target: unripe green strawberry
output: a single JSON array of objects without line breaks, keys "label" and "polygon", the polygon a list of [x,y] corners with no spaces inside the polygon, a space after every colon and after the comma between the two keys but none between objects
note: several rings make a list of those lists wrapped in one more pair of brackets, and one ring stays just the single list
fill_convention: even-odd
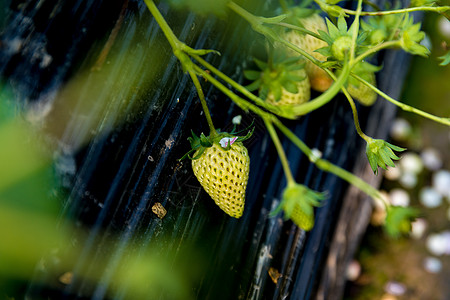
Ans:
[{"label": "unripe green strawberry", "polygon": [[314,225],[314,214],[310,214],[310,215],[306,214],[301,208],[299,204],[298,204],[296,205],[295,205],[290,216],[290,218],[297,226],[306,231],[308,231],[312,229]]},{"label": "unripe green strawberry", "polygon": [[[327,60],[326,56],[314,51],[323,47],[328,46],[326,42],[307,34],[303,34],[297,31],[293,30],[286,32],[284,38],[288,41],[309,53],[311,55],[315,58],[321,61],[325,61]],[[310,81],[311,88],[321,92],[325,91],[329,88],[333,81],[324,70],[317,66],[309,60],[307,60],[305,68]],[[297,21],[306,29],[316,33],[320,30],[327,32],[327,27],[323,18],[317,14],[313,14],[304,18],[298,18]],[[291,55],[297,56],[300,54],[294,51],[290,51]]]},{"label": "unripe green strawberry", "polygon": [[[347,89],[350,94],[350,95],[360,103],[366,106],[369,106],[373,105],[377,98],[377,96],[376,92],[364,84],[363,84],[359,82],[355,85],[351,83],[350,82]],[[364,78],[371,84],[376,86],[375,75],[374,73],[370,73],[365,75],[370,78]]]},{"label": "unripe green strawberry", "polygon": [[314,225],[314,207],[319,206],[321,201],[325,198],[325,194],[313,191],[303,185],[295,183],[289,183],[287,187],[284,190],[282,196],[282,200],[278,207],[270,214],[274,216],[283,210],[285,218],[290,219],[299,227],[304,230],[307,231],[311,230]]},{"label": "unripe green strawberry", "polygon": [[[368,106],[373,105],[377,98],[377,94],[372,89],[355,78],[350,76],[345,86],[352,97],[356,100],[363,105]],[[356,75],[360,77],[372,85],[376,86],[375,72],[379,71],[380,67],[375,66],[368,63],[364,61],[361,61],[353,68],[351,72]]]},{"label": "unripe green strawberry", "polygon": [[[277,101],[275,97],[273,92],[269,92],[266,99],[267,102],[274,105],[296,105],[301,104],[307,102],[310,98],[310,84],[307,78],[303,79],[305,80],[296,81],[295,84],[297,88],[297,93],[292,93],[288,91],[282,86],[281,93],[281,98]],[[307,77],[305,69],[301,69],[296,72],[299,77]]]},{"label": "unripe green strawberry", "polygon": [[[193,172],[204,189],[221,209],[230,216],[236,218],[240,218],[243,214],[245,199],[245,193],[249,175],[250,159],[246,147],[240,142],[233,142],[231,140],[227,150],[217,143],[213,143],[211,147],[207,147],[198,159],[193,159],[192,164]],[[197,156],[198,150],[194,156]]]}]

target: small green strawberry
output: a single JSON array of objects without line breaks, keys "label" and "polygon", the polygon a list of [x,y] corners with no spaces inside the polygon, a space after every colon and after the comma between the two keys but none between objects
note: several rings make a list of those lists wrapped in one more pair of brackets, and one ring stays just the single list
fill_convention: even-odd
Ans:
[{"label": "small green strawberry", "polygon": [[282,196],[282,200],[280,204],[271,214],[273,216],[277,214],[282,210],[284,210],[285,218],[290,219],[299,227],[307,232],[312,229],[314,225],[314,207],[319,206],[321,201],[325,198],[325,194],[323,193],[316,192],[303,185],[295,183],[290,183],[284,190]]},{"label": "small green strawberry", "polygon": [[[284,39],[304,50],[317,59],[321,61],[326,61],[327,57],[314,51],[328,45],[326,42],[310,35],[301,33],[291,29],[284,34]],[[310,81],[311,88],[321,92],[327,90],[331,85],[333,81],[329,75],[322,69],[307,59],[305,67],[306,72]],[[314,13],[305,17],[301,17],[293,15],[289,20],[295,20],[293,23],[315,33],[319,33],[318,30],[327,31],[327,27],[324,19],[318,13]],[[289,51],[290,55],[300,55],[296,52],[292,50]],[[295,14],[296,10],[291,10]]]},{"label": "small green strawberry", "polygon": [[[373,105],[377,98],[377,95],[375,91],[355,78],[351,76],[350,77],[346,85],[348,91],[353,98],[363,105],[368,106]],[[368,82],[373,85],[376,86],[375,72],[379,71],[381,67],[377,67],[363,61],[356,64],[354,68],[352,69],[352,73],[360,77]]]},{"label": "small green strawberry", "polygon": [[260,70],[244,70],[244,76],[254,82],[246,87],[250,91],[258,90],[260,98],[273,105],[298,105],[307,102],[310,98],[310,85],[304,67],[304,63],[301,62],[299,57],[291,58],[277,58],[273,61],[268,63],[255,59],[255,61]]},{"label": "small green strawberry", "polygon": [[[354,85],[354,84],[349,83],[348,88],[347,88],[350,95],[360,103],[366,106],[370,106],[374,104],[377,98],[377,95],[372,89],[358,81],[358,83]],[[376,85],[375,76],[372,72],[366,75],[370,78],[366,78],[367,81],[373,85]]]},{"label": "small green strawberry", "polygon": [[213,137],[207,137],[202,134],[199,139],[194,133],[190,140],[192,148],[190,152],[196,151],[192,160],[192,166],[194,174],[204,189],[221,209],[230,216],[236,218],[240,218],[243,213],[245,201],[245,193],[249,175],[250,160],[247,149],[241,142],[250,137],[251,131],[247,136],[243,137],[234,136],[228,133],[219,133]]}]

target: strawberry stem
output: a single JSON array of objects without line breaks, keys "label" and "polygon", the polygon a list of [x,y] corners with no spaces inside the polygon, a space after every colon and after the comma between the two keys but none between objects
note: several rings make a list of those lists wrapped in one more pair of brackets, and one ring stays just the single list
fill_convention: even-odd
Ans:
[{"label": "strawberry stem", "polygon": [[267,128],[272,140],[274,143],[278,153],[287,181],[287,185],[289,186],[293,184],[295,184],[295,179],[294,179],[284,150],[276,132],[273,126],[271,121],[267,118],[263,118],[265,124]]},{"label": "strawberry stem", "polygon": [[372,47],[366,51],[355,58],[353,62],[352,66],[363,60],[367,57],[383,49],[397,47],[395,46],[399,46],[399,41],[395,40],[396,41],[392,41],[384,42],[378,45]]},{"label": "strawberry stem", "polygon": [[[350,67],[348,63],[344,61],[344,65],[342,71],[340,75],[329,89],[316,98],[307,102],[297,106],[293,109],[296,116],[304,115],[324,105],[333,99],[334,96],[336,95],[347,80],[350,73]],[[329,74],[332,72],[328,73]]]},{"label": "strawberry stem", "polygon": [[356,47],[356,42],[358,35],[360,24],[359,26],[360,17],[362,9],[362,0],[358,0],[356,15],[352,24],[350,28],[353,29],[352,36],[352,41],[350,51],[350,65],[354,64],[355,53]]},{"label": "strawberry stem", "polygon": [[342,90],[348,101],[350,105],[352,111],[354,122],[355,127],[357,132],[360,136],[362,138],[367,141],[370,139],[366,134],[365,135],[361,129],[359,121],[358,114],[354,100],[352,98],[345,87],[342,87]]},{"label": "strawberry stem", "polygon": [[[196,60],[202,65],[216,75],[221,79],[232,86],[234,88],[248,98],[253,101],[258,105],[276,114],[281,115],[285,117],[293,119],[295,117],[291,116],[282,115],[282,112],[279,107],[270,104],[266,102],[257,96],[246,89],[246,88],[235,81],[207,62],[201,57],[197,55],[191,55]],[[211,82],[210,78],[214,78],[205,72],[203,76]]]},{"label": "strawberry stem", "polygon": [[197,76],[193,71],[189,70],[189,74],[196,88],[205,116],[207,120],[210,131],[210,137],[213,137],[217,135],[217,132],[213,124],[213,123],[209,110],[207,106],[205,97],[199,81]]},{"label": "strawberry stem", "polygon": [[188,72],[193,82],[199,96],[200,101],[208,123],[210,131],[210,136],[215,137],[217,133],[212,121],[209,110],[207,106],[204,94],[197,76],[194,72],[194,68],[193,63],[189,57],[188,53],[191,55],[198,53],[200,54],[204,54],[215,51],[209,50],[198,50],[192,49],[180,41],[178,39],[173,32],[170,27],[165,20],[152,0],[144,0],[150,12],[153,16],[163,32],[165,36],[172,48],[174,54],[178,59],[182,65],[183,69]]},{"label": "strawberry stem", "polygon": [[[359,121],[358,114],[355,103],[353,99],[347,90],[343,85],[341,89],[344,94],[346,97],[351,107],[354,120],[354,124],[357,132],[360,136],[362,138],[367,141],[370,139],[361,129]],[[331,72],[329,74],[332,79],[336,81],[336,76]]]},{"label": "strawberry stem", "polygon": [[359,76],[352,74],[352,76],[361,82],[369,87],[378,94],[390,102],[399,107],[403,110],[406,111],[411,112],[439,123],[449,126],[450,126],[450,118],[440,117],[428,113],[416,108],[400,102],[398,101],[386,94],[382,91]]},{"label": "strawberry stem", "polygon": [[[427,6],[420,6],[418,7],[414,7],[394,10],[380,11],[366,12],[368,11],[361,11],[361,16],[375,16],[388,15],[406,13],[418,11],[427,11],[439,13],[444,14],[445,12],[450,10],[450,6],[441,6],[437,7]],[[356,15],[358,11],[349,10],[351,9],[343,9],[344,12],[350,15]]]}]

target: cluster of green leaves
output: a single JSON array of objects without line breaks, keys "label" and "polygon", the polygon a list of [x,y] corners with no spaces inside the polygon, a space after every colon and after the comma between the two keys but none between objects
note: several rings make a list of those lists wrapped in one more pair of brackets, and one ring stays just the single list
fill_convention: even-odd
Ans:
[{"label": "cluster of green leaves", "polygon": [[281,58],[283,57],[277,56],[280,57],[266,63],[258,59],[254,58],[254,61],[260,70],[244,70],[244,76],[248,79],[253,81],[250,85],[246,86],[247,90],[252,91],[259,91],[259,98],[266,99],[270,92],[273,94],[276,101],[280,100],[282,93],[282,88],[286,89],[289,92],[294,94],[298,93],[298,88],[296,83],[300,81],[307,80],[305,76],[301,76],[298,71],[304,68],[304,61],[299,57]]},{"label": "cluster of green leaves", "polygon": [[[251,130],[249,130],[245,136],[238,136],[239,132],[224,132],[218,131],[211,135],[207,136],[203,133],[200,134],[200,137],[198,136],[191,130],[192,137],[188,138],[191,148],[180,160],[184,160],[186,158],[193,160],[199,159],[202,155],[206,149],[212,147],[214,143],[219,143],[223,139],[230,139],[234,142],[242,142],[249,139],[252,135],[254,130],[254,126]],[[227,143],[226,147],[223,147],[226,152],[231,149],[231,143]],[[193,158],[190,154],[194,153]]]},{"label": "cluster of green leaves", "polygon": [[[326,32],[319,30],[320,37],[329,45],[316,51],[325,56],[330,60],[336,60],[341,62],[349,59],[350,55],[352,40],[352,36],[355,29],[356,24],[355,22],[348,28],[347,22],[343,16],[339,17],[337,22],[337,26],[328,19],[326,19],[327,26],[328,32]],[[366,34],[359,34],[356,40],[355,54],[358,55],[364,52],[368,48],[363,44],[366,38]]]}]

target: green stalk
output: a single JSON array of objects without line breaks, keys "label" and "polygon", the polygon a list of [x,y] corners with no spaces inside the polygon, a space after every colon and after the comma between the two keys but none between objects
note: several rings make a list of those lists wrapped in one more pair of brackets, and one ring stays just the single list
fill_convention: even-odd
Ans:
[{"label": "green stalk", "polygon": [[[307,102],[293,107],[293,111],[296,116],[304,115],[322,106],[332,100],[334,96],[338,93],[340,89],[347,79],[350,73],[350,69],[348,64],[344,64],[342,72],[333,85],[325,92],[320,95],[316,98]],[[200,57],[193,55],[194,58],[211,71],[226,82],[235,88],[241,93],[259,105],[278,115],[285,117],[290,117],[287,115],[282,113],[279,108],[272,105],[269,106],[265,101],[250,92],[242,86],[234,81],[217,69],[215,68]],[[205,72],[203,73],[205,77],[212,82],[218,82],[212,78],[214,78]]]},{"label": "green stalk", "polygon": [[[210,71],[216,75],[224,81],[230,85],[249,99],[253,101],[258,105],[276,114],[283,115],[281,110],[277,107],[273,105],[269,104],[262,99],[250,92],[243,86],[238,83],[210,64],[201,57],[197,55],[192,55],[193,58]],[[283,117],[288,117],[287,115]]]},{"label": "green stalk", "polygon": [[151,13],[162,30],[165,36],[175,53],[175,50],[180,50],[179,41],[168,24],[167,23],[152,0],[144,0],[144,1],[148,8]]},{"label": "green stalk", "polygon": [[350,55],[350,65],[354,65],[355,52],[356,46],[356,42],[358,35],[359,29],[359,25],[360,17],[362,9],[362,0],[358,0],[357,8],[355,17],[352,26],[351,24],[351,28],[353,28],[352,37],[352,41]]},{"label": "green stalk", "polygon": [[355,127],[358,134],[362,138],[366,141],[369,142],[370,138],[366,134],[365,135],[361,129],[359,121],[358,114],[355,103],[351,96],[345,87],[342,87],[342,90],[346,97],[351,107],[353,116],[354,122]]},{"label": "green stalk", "polygon": [[450,126],[450,118],[440,117],[431,114],[410,106],[406,104],[400,102],[391,97],[380,90],[373,85],[368,82],[360,77],[354,74],[352,74],[352,76],[361,82],[369,87],[373,90],[378,94],[390,102],[399,107],[403,110],[406,111],[411,112],[426,118],[445,125]]},{"label": "green stalk", "polygon": [[188,71],[191,78],[196,88],[203,110],[205,114],[210,131],[210,136],[213,137],[217,135],[217,132],[213,124],[213,123],[209,110],[207,106],[205,97],[199,81],[197,75],[192,71]]},{"label": "green stalk", "polygon": [[265,124],[267,128],[272,140],[274,143],[278,153],[278,155],[281,161],[282,165],[287,181],[287,185],[289,186],[295,184],[295,180],[290,169],[288,161],[284,150],[276,132],[273,126],[271,121],[266,118],[263,118]]},{"label": "green stalk", "polygon": [[[386,15],[397,14],[413,12],[418,11],[427,11],[439,13],[444,13],[449,10],[450,10],[450,6],[428,7],[430,6],[423,6],[419,7],[416,7],[400,9],[396,10],[380,11],[370,12],[366,12],[362,11],[360,16],[377,16]],[[343,9],[344,12],[350,15],[356,15],[358,11],[355,11],[347,9]]]},{"label": "green stalk", "polygon": [[[360,137],[367,141],[369,141],[370,137],[363,133],[360,126],[358,115],[355,103],[351,96],[347,90],[343,85],[341,89],[349,102],[349,103],[351,107],[354,120],[354,124],[357,132]],[[329,76],[334,80],[336,80],[336,76],[331,72],[328,72]]]},{"label": "green stalk", "polygon": [[[253,29],[257,32],[262,34],[268,38],[281,43],[285,45],[295,51],[301,54],[314,63],[314,64],[319,65],[320,61],[315,58],[311,55],[302,49],[296,46],[281,38],[268,28],[264,24],[264,18],[255,16],[232,1],[227,4],[229,8],[242,17],[248,22],[249,22]],[[275,23],[274,25],[280,25]]]},{"label": "green stalk", "polygon": [[199,74],[205,78],[226,95],[242,109],[247,112],[249,109],[258,115],[263,118],[271,118],[271,114],[263,110],[257,106],[240,97],[233,92],[212,76],[207,72],[198,66],[194,65],[195,71]]},{"label": "green stalk", "polygon": [[310,101],[300,105],[294,107],[294,113],[298,116],[304,115],[312,111],[317,109],[332,100],[335,95],[337,94],[348,78],[350,71],[350,67],[348,63],[344,62],[344,65],[341,74],[329,89],[316,98]]},{"label": "green stalk", "polygon": [[[170,27],[165,20],[152,0],[144,0],[150,12],[153,16],[163,32],[165,36],[172,48],[174,54],[178,59],[182,65],[184,69],[188,72],[193,82],[199,96],[200,101],[207,120],[210,131],[210,135],[213,136],[217,135],[217,131],[216,131],[211,118],[209,110],[206,103],[206,100],[199,81],[196,74],[194,72],[193,64],[191,60],[188,55],[183,51],[191,49],[181,42],[180,42],[173,32]],[[200,50],[192,50],[195,52],[203,52]]]},{"label": "green stalk", "polygon": [[372,47],[366,51],[355,58],[352,65],[353,66],[357,63],[363,60],[367,57],[383,49],[398,46],[399,42],[400,41],[387,41],[389,42],[384,42],[373,47]]},{"label": "green stalk", "polygon": [[320,35],[316,33],[301,27],[287,23],[281,22],[273,25],[276,25],[294,30],[310,35],[318,39],[323,40],[321,36]]}]

